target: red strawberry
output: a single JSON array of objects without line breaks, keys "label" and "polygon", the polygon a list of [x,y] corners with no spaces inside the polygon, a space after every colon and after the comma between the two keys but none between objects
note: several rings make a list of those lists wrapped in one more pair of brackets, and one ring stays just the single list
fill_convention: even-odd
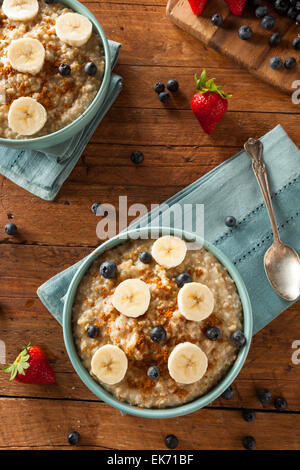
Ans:
[{"label": "red strawberry", "polygon": [[4,372],[11,373],[10,380],[15,380],[22,383],[31,384],[52,384],[56,380],[54,372],[51,367],[42,350],[36,346],[32,346],[29,344],[18,356],[14,363],[3,369]]},{"label": "red strawberry", "polygon": [[242,13],[247,0],[225,0],[229,7],[232,13],[237,16],[240,16]]},{"label": "red strawberry", "polygon": [[207,0],[188,0],[192,9],[193,13],[198,16],[202,13],[203,10]]},{"label": "red strawberry", "polygon": [[217,124],[226,112],[228,105],[228,98],[232,96],[224,93],[221,86],[217,86],[214,82],[214,78],[206,81],[206,72],[204,69],[199,79],[195,76],[196,87],[198,91],[194,96],[191,104],[193,112],[199,121],[204,131],[209,134],[214,130]]}]

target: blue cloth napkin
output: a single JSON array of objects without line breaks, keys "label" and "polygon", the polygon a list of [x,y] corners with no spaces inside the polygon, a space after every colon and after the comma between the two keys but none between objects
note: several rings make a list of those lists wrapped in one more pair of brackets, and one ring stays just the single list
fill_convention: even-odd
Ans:
[{"label": "blue cloth napkin", "polygon": [[[233,261],[243,278],[248,290],[253,309],[254,333],[261,329],[276,317],[291,304],[278,296],[269,284],[264,271],[263,260],[264,253],[272,241],[272,233],[265,205],[255,177],[252,171],[250,159],[245,152],[241,151],[165,202],[170,208],[174,203],[185,204],[204,203],[204,238],[216,245]],[[267,166],[275,211],[282,240],[300,252],[300,210],[299,205],[300,183],[300,151],[290,139],[281,126],[279,125],[261,138],[264,148],[264,159]],[[42,302],[54,317],[61,323],[63,306],[63,297],[66,293],[71,280],[81,262],[81,261],[65,270],[43,284],[37,292]],[[224,218],[232,214],[238,221],[236,228],[228,228],[224,223]],[[147,225],[147,215],[130,227]],[[180,221],[175,219],[173,226],[181,228],[181,217]],[[151,215],[155,218],[155,210]]]},{"label": "blue cloth napkin", "polygon": [[[86,127],[73,137],[58,145],[40,151],[11,148],[0,146],[0,173],[21,187],[45,200],[53,200],[56,196],[64,182],[70,174],[91,137],[105,115],[110,108],[120,92],[122,88],[122,78],[116,74],[112,74],[111,80],[106,98],[95,117]],[[113,68],[117,61],[121,46],[120,44],[113,41],[109,41],[111,56],[111,66]]]}]

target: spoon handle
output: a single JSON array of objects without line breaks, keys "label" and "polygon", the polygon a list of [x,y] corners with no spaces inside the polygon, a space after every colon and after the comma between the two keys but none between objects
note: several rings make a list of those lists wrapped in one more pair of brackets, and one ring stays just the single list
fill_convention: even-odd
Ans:
[{"label": "spoon handle", "polygon": [[262,142],[253,138],[249,138],[247,142],[243,145],[246,151],[252,161],[252,168],[257,180],[264,198],[265,202],[268,212],[273,232],[274,242],[280,242],[280,238],[277,225],[273,207],[271,197],[266,169],[262,156],[263,151],[263,147]]}]

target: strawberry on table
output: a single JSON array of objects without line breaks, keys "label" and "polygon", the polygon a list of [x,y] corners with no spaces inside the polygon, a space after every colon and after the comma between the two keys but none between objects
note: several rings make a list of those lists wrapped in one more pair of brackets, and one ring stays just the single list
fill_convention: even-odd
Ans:
[{"label": "strawberry on table", "polygon": [[241,15],[245,6],[247,0],[225,0],[229,7],[231,11],[234,15],[239,16]]},{"label": "strawberry on table", "polygon": [[221,86],[217,86],[214,82],[214,79],[206,80],[206,72],[204,69],[199,79],[195,75],[195,79],[197,91],[194,96],[191,103],[192,109],[196,117],[199,121],[204,131],[209,134],[214,130],[217,124],[227,111],[228,103],[227,98],[231,97],[232,95],[227,94],[223,91]]},{"label": "strawberry on table", "polygon": [[197,15],[198,16],[201,14],[207,1],[208,0],[188,0],[192,9],[193,13]]},{"label": "strawberry on table", "polygon": [[42,350],[37,346],[33,346],[29,345],[23,349],[16,359],[14,363],[3,369],[4,372],[11,373],[10,380],[15,380],[22,383],[31,384],[52,384],[56,380],[54,372],[51,367]]}]

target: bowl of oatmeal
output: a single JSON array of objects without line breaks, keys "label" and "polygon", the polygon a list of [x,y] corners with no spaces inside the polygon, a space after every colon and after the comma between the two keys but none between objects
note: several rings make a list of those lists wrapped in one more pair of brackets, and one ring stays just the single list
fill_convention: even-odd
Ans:
[{"label": "bowl of oatmeal", "polygon": [[246,359],[252,336],[252,315],[250,302],[244,283],[234,265],[219,249],[195,236],[191,246],[192,235],[182,230],[159,228],[159,238],[152,239],[148,228],[127,231],[127,237],[119,235],[104,243],[85,259],[74,276],[65,299],[63,318],[63,329],[66,348],[74,368],[87,387],[97,396],[122,412],[142,417],[161,418],[180,416],[197,410],[213,401],[228,388],[240,371]]},{"label": "bowl of oatmeal", "polygon": [[76,134],[93,119],[105,99],[110,81],[110,54],[108,42],[101,26],[92,13],[84,6],[76,0],[45,0],[3,0],[1,4],[0,17],[0,144],[20,148],[43,149],[62,142]]}]

